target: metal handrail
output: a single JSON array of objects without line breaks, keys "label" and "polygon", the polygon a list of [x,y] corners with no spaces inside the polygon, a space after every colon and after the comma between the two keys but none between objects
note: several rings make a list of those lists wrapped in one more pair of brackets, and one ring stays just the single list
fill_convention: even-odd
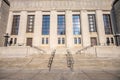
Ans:
[{"label": "metal handrail", "polygon": [[56,50],[54,50],[51,54],[50,59],[49,57],[48,66],[50,72],[51,70],[51,68],[53,61],[55,54]]},{"label": "metal handrail", "polygon": [[73,70],[73,66],[74,62],[73,57],[70,51],[68,49],[67,51],[67,55],[66,53],[67,61],[67,68],[68,66],[71,70],[72,72]]},{"label": "metal handrail", "polygon": [[83,48],[77,51],[76,54],[81,53],[81,51],[87,50],[89,48],[94,47],[91,45],[88,46]]},{"label": "metal handrail", "polygon": [[46,51],[42,49],[35,46],[31,46],[31,47],[36,49],[40,51],[44,51],[42,52],[46,53]]}]

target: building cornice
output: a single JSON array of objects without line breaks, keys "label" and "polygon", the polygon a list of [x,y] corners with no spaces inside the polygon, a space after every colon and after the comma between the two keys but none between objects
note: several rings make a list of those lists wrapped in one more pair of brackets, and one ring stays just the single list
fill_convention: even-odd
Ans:
[{"label": "building cornice", "polygon": [[79,9],[77,10],[85,9],[92,10],[90,9],[94,10],[98,9],[103,10],[111,10],[111,5],[113,1],[114,0],[100,0],[102,1],[98,0],[83,0],[85,1],[81,0],[10,0],[11,5],[10,10],[20,10],[18,11],[23,10],[49,10],[53,9],[60,10],[69,9],[74,10]]}]

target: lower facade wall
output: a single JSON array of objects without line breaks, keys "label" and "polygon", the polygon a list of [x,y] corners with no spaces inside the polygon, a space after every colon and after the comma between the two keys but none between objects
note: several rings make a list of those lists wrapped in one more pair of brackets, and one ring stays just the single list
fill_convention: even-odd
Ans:
[{"label": "lower facade wall", "polygon": [[114,46],[96,46],[89,48],[81,52],[87,55],[93,55],[97,57],[114,57],[112,58],[116,57],[120,57],[120,47]]},{"label": "lower facade wall", "polygon": [[98,57],[120,57],[120,47],[115,47],[117,46],[114,47],[111,46],[107,47],[98,47],[96,48],[97,56]]},{"label": "lower facade wall", "polygon": [[25,57],[29,56],[33,54],[39,54],[43,52],[41,50],[41,52],[37,50],[34,48],[29,47],[25,47],[21,46],[23,47],[0,47],[0,57]]},{"label": "lower facade wall", "polygon": [[[19,47],[0,47],[0,57],[27,57],[31,55],[38,54],[49,54],[54,50],[47,50],[49,49],[46,50],[40,49],[33,47],[35,48],[31,47],[21,46]],[[120,47],[112,46],[107,47],[109,46],[96,46],[92,47],[82,51],[80,52],[86,55],[91,55],[97,57],[104,57],[119,58],[120,56]],[[61,49],[60,51],[60,49],[58,50],[57,48],[56,53],[56,54],[60,54],[62,51],[63,50],[63,52],[68,53],[66,52],[65,51],[68,49]],[[74,50],[76,49],[69,49],[73,55],[74,54],[80,49],[78,49]]]}]

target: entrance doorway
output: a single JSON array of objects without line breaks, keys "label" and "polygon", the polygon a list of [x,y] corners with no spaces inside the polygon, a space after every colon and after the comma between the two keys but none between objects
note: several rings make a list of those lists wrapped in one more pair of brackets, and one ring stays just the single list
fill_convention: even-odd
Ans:
[{"label": "entrance doorway", "polygon": [[92,46],[97,45],[97,38],[95,37],[91,37],[91,44]]},{"label": "entrance doorway", "polygon": [[27,38],[27,44],[25,45],[29,46],[32,46],[32,38]]}]

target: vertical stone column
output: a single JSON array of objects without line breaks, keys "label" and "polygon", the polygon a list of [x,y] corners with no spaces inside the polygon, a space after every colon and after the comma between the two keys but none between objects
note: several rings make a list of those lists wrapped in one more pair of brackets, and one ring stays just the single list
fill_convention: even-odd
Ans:
[{"label": "vertical stone column", "polygon": [[54,10],[52,10],[50,16],[50,48],[53,49],[57,47],[57,12]]},{"label": "vertical stone column", "polygon": [[102,10],[96,10],[96,14],[97,28],[98,33],[99,43],[100,45],[104,45],[106,42],[105,34],[104,27],[103,17]]},{"label": "vertical stone column", "polygon": [[33,46],[37,46],[37,47],[41,45],[41,39],[42,25],[42,12],[40,11],[36,11],[35,14],[35,21],[34,25],[35,23],[34,27],[34,31],[33,42]]},{"label": "vertical stone column", "polygon": [[26,32],[27,18],[27,11],[22,11],[20,17],[19,31],[18,34],[18,42],[16,42],[20,45],[25,45],[25,39],[26,41],[25,37],[26,38],[25,34]]},{"label": "vertical stone column", "polygon": [[91,45],[90,40],[89,26],[88,22],[88,18],[87,11],[86,10],[82,10],[81,13],[81,25],[82,33],[82,37],[83,47],[85,47]]},{"label": "vertical stone column", "polygon": [[72,21],[72,11],[67,10],[66,13],[65,17],[66,15],[66,44],[67,48],[72,48],[73,46],[73,34]]},{"label": "vertical stone column", "polygon": [[6,33],[11,34],[12,26],[13,16],[13,12],[11,10],[9,13],[8,22],[7,26]]}]

